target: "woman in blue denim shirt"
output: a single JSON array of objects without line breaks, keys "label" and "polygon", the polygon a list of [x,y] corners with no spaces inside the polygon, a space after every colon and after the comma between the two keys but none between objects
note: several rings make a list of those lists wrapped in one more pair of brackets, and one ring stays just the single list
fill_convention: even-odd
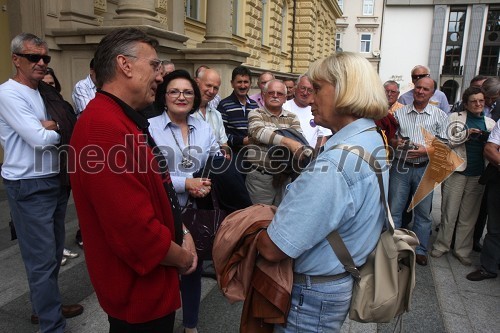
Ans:
[{"label": "woman in blue denim shirt", "polygon": [[343,52],[318,61],[312,64],[307,74],[312,80],[315,92],[311,105],[315,123],[330,129],[335,133],[326,143],[324,152],[319,155],[315,162],[308,166],[291,186],[268,229],[259,236],[258,249],[265,258],[276,262],[289,257],[294,258],[294,278],[291,305],[286,328],[276,324],[274,332],[339,332],[348,312],[352,293],[353,280],[335,255],[326,238],[331,231],[338,230],[357,266],[364,264],[368,255],[375,247],[383,227],[385,213],[379,197],[379,189],[376,176],[368,164],[354,154],[337,149],[329,149],[338,144],[359,146],[376,157],[383,169],[384,186],[388,189],[388,177],[385,148],[382,138],[376,130],[374,121],[387,115],[387,100],[380,80],[372,65],[364,58],[353,53]]}]

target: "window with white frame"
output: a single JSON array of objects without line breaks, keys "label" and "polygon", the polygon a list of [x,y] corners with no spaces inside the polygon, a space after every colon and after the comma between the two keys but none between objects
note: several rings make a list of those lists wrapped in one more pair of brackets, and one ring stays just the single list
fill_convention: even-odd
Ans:
[{"label": "window with white frame", "polygon": [[363,15],[369,16],[373,16],[374,14],[374,4],[375,0],[363,0]]},{"label": "window with white frame", "polygon": [[336,51],[340,51],[341,49],[341,33],[336,33],[335,50]]},{"label": "window with white frame", "polygon": [[371,41],[372,37],[371,34],[361,34],[360,51],[362,53],[369,53],[371,50]]},{"label": "window with white frame", "polygon": [[186,13],[186,17],[188,17],[194,19],[199,20],[199,0],[186,0],[185,5],[186,5],[185,9]]}]

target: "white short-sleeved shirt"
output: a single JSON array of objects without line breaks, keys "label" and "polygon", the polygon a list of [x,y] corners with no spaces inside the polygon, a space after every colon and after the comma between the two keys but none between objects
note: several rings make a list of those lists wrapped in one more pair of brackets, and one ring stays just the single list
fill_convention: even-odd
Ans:
[{"label": "white short-sleeved shirt", "polygon": [[[498,121],[495,126],[492,130],[487,141],[498,145],[500,145],[500,121]],[[500,152],[500,147],[499,150]]]},{"label": "white short-sleeved shirt", "polygon": [[293,98],[284,103],[283,108],[288,111],[294,113],[298,116],[304,136],[307,140],[310,146],[314,148],[316,145],[318,137],[332,135],[331,131],[314,123],[314,118],[312,114],[310,105],[304,108],[298,106],[295,102]]}]

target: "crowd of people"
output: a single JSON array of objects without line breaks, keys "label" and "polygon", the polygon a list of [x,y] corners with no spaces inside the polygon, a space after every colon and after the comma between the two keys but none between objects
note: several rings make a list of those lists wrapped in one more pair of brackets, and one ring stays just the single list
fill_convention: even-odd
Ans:
[{"label": "crowd of people", "polygon": [[[260,256],[271,263],[293,258],[293,283],[286,325],[275,325],[274,332],[339,331],[348,311],[354,282],[325,239],[334,229],[340,234],[357,266],[363,265],[379,239],[386,217],[375,172],[357,156],[335,148],[340,144],[354,146],[374,156],[382,166],[383,187],[395,225],[412,229],[421,241],[416,250],[416,264],[428,265],[428,255],[438,258],[449,252],[464,265],[472,266],[471,251],[481,251],[480,267],[465,277],[473,282],[496,277],[500,261],[500,186],[500,78],[476,76],[462,95],[462,101],[451,107],[423,64],[411,70],[413,89],[401,95],[397,81],[382,82],[370,62],[358,55],[344,51],[314,62],[299,78],[279,80],[272,72],[264,72],[257,77],[258,93],[249,96],[253,76],[247,66],[235,66],[231,76],[232,94],[220,97],[221,75],[210,66],[200,66],[193,74],[157,57],[157,41],[134,27],[115,29],[100,41],[89,67],[89,75],[77,83],[72,92],[73,105],[61,98],[61,86],[49,64],[48,44],[33,34],[22,33],[11,42],[12,61],[17,73],[0,87],[0,141],[6,152],[1,172],[28,279],[32,307],[31,322],[39,324],[41,332],[64,332],[66,319],[82,314],[84,308],[80,304],[62,305],[58,284],[59,267],[79,254],[65,248],[64,220],[67,202],[72,190],[80,227],[75,240],[84,251],[87,268],[100,305],[107,314],[111,332],[173,332],[176,310],[182,306],[184,332],[197,332],[203,263],[196,250],[197,241],[183,222],[183,207],[202,207],[213,196],[228,213],[256,204],[276,205],[277,211],[269,226],[259,234],[256,245]],[[431,173],[446,174],[442,185],[441,219],[435,243],[429,244],[433,221],[431,217],[433,192],[419,197],[416,189],[429,178],[438,179]],[[457,168],[431,160],[434,153],[443,146],[461,160]],[[216,163],[227,166],[219,174],[205,171]],[[324,308],[324,300],[336,306]],[[488,230],[481,245],[485,224]]]}]

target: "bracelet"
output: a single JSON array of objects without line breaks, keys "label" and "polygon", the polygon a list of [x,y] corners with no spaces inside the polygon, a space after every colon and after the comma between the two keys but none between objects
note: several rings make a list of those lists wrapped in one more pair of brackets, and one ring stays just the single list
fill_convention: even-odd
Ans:
[{"label": "bracelet", "polygon": [[183,236],[184,236],[190,233],[191,232],[187,229],[183,229],[182,234],[183,232]]}]

